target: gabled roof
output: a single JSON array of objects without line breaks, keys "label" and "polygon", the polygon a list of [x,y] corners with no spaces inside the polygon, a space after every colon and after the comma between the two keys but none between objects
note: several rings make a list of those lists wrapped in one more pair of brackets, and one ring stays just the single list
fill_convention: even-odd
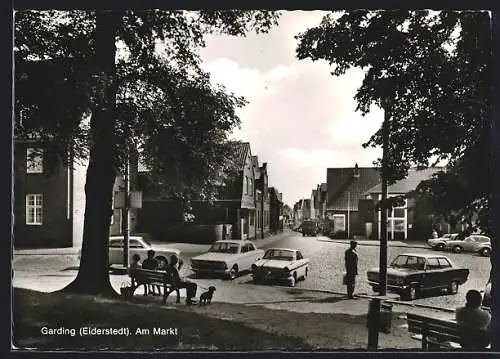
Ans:
[{"label": "gabled roof", "polygon": [[243,170],[245,165],[245,161],[247,157],[250,153],[250,143],[248,142],[234,141],[230,144],[233,146],[234,152],[234,158],[239,169]]},{"label": "gabled roof", "polygon": [[[444,167],[432,167],[419,170],[415,168],[410,168],[408,171],[408,176],[405,178],[400,180],[393,184],[388,187],[388,193],[393,193],[404,194],[416,189],[417,186],[424,180],[430,179],[432,175],[440,171],[444,170]],[[372,194],[376,194],[381,193],[381,185],[380,183],[368,189],[365,193],[365,195]]]},{"label": "gabled roof", "polygon": [[254,169],[254,174],[255,180],[258,180],[260,177],[260,173],[258,161],[258,156],[252,156],[252,163],[255,170]]},{"label": "gabled roof", "polygon": [[380,173],[377,168],[369,167],[358,167],[359,176],[354,176],[354,167],[346,168],[327,168],[327,210],[347,210],[349,204],[349,210],[358,210],[358,200],[364,197],[365,192],[380,182]]}]

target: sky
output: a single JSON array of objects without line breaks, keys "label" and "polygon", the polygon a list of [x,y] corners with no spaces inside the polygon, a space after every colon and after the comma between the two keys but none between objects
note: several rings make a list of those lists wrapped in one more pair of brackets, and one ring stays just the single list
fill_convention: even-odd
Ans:
[{"label": "sky", "polygon": [[351,69],[342,76],[332,76],[330,66],[324,61],[298,60],[295,55],[297,43],[295,35],[319,24],[326,11],[285,11],[279,21],[279,25],[266,34],[249,34],[245,37],[233,37],[226,35],[206,35],[206,46],[201,52],[203,68],[211,74],[211,81],[225,86],[227,90],[246,98],[250,103],[237,111],[242,123],[241,128],[234,131],[231,137],[250,143],[252,155],[258,155],[259,163],[268,162],[269,185],[277,188],[283,195],[284,203],[292,206],[300,198],[310,198],[311,192],[319,184],[326,181],[327,168],[333,167],[370,166],[382,154],[381,149],[363,148],[362,144],[381,127],[384,113],[377,107],[373,106],[369,114],[363,117],[356,109],[355,94],[361,83],[365,73],[359,69]]}]

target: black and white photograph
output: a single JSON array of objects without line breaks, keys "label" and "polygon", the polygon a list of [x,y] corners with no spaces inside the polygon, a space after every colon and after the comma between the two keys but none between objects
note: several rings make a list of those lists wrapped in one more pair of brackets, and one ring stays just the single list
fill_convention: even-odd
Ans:
[{"label": "black and white photograph", "polygon": [[248,10],[222,9],[22,9],[13,9],[12,172],[12,351],[234,352],[240,351],[440,351],[495,352],[500,346],[495,338],[495,269],[495,219],[492,215],[494,178],[492,129],[494,121],[492,90],[494,75],[493,11],[445,9]]}]

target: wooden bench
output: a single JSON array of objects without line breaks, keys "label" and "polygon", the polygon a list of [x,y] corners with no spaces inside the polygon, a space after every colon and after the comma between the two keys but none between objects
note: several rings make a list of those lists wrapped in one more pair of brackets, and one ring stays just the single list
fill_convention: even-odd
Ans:
[{"label": "wooden bench", "polygon": [[131,270],[132,286],[130,295],[132,296],[137,288],[142,285],[157,285],[163,288],[163,297],[162,304],[165,304],[168,297],[175,290],[177,294],[177,303],[181,302],[180,301],[180,293],[179,289],[174,285],[172,276],[170,272],[164,271],[151,270],[139,268]]},{"label": "wooden bench", "polygon": [[455,349],[459,348],[468,349],[485,349],[489,347],[491,338],[491,330],[480,329],[462,326],[453,321],[449,321],[413,314],[407,313],[408,332],[421,335],[422,347],[424,349],[444,348],[449,349]]}]

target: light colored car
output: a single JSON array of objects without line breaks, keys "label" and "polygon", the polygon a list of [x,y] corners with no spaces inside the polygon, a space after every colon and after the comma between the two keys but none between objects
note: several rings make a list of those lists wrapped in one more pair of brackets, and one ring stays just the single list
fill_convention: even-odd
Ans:
[{"label": "light colored car", "polygon": [[[166,264],[172,255],[176,255],[181,262],[181,251],[177,249],[152,244],[143,237],[141,236],[129,236],[129,261],[134,254],[139,254],[141,262],[147,258],[147,253],[150,249],[155,251],[155,256],[161,267]],[[118,264],[123,264],[123,256],[124,236],[111,236],[109,242],[109,265]]]},{"label": "light colored car", "polygon": [[280,281],[287,282],[289,286],[295,286],[296,282],[301,279],[305,279],[308,275],[309,259],[304,257],[300,251],[295,249],[281,248],[269,248],[265,253],[262,259],[252,265],[252,272],[253,280],[257,283],[264,280],[269,279]]},{"label": "light colored car", "polygon": [[450,240],[456,239],[458,235],[458,233],[449,233],[437,238],[432,238],[428,239],[427,243],[432,249],[437,250],[443,250],[445,247],[445,243]]},{"label": "light colored car", "polygon": [[264,250],[256,248],[254,244],[250,241],[240,240],[221,240],[214,243],[206,253],[193,257],[191,261],[191,269],[197,274],[201,274],[222,275],[232,280],[240,273],[251,269],[252,264],[261,259],[264,254]]},{"label": "light colored car", "polygon": [[466,252],[474,252],[478,253],[483,256],[489,256],[491,252],[491,241],[489,237],[482,235],[471,235],[462,240],[450,240],[445,243],[445,249],[451,250],[455,253]]}]

